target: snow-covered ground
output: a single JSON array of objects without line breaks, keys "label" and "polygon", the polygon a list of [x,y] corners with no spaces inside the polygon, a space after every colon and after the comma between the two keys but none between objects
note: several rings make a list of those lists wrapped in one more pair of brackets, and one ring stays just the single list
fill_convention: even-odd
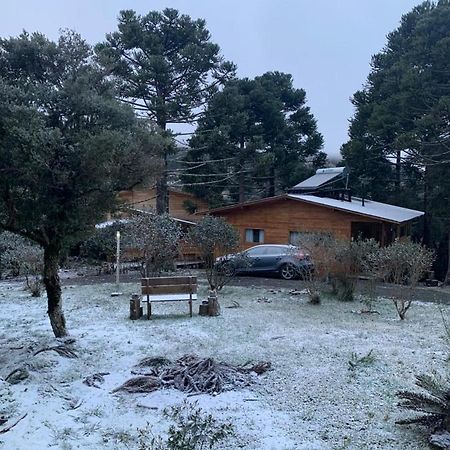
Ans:
[{"label": "snow-covered ground", "polygon": [[[362,307],[357,303],[340,303],[329,298],[319,306],[309,305],[303,295],[290,295],[288,290],[271,291],[263,288],[226,287],[221,296],[222,316],[214,318],[187,315],[187,303],[154,305],[154,320],[128,320],[130,294],[139,288],[135,283],[122,285],[123,297],[110,297],[115,285],[64,286],[64,307],[71,336],[76,339],[74,347],[80,358],[67,359],[50,350],[33,356],[38,349],[59,343],[52,335],[47,316],[45,299],[32,299],[19,283],[0,283],[0,414],[11,418],[7,425],[27,413],[26,417],[8,432],[0,435],[0,450],[59,449],[137,449],[138,428],[148,428],[155,434],[163,434],[169,424],[162,414],[164,407],[182,403],[187,396],[177,391],[167,390],[146,394],[110,393],[113,389],[131,377],[131,367],[144,357],[163,356],[173,360],[189,352],[235,364],[261,360],[271,360],[273,369],[258,378],[250,388],[223,393],[214,397],[204,395],[188,398],[216,417],[233,423],[236,435],[222,447],[230,449],[376,449],[417,450],[427,448],[426,441],[407,428],[395,425],[395,420],[406,415],[396,407],[395,391],[413,386],[414,374],[442,368],[448,353],[438,304],[417,302],[412,307],[405,322],[398,321],[392,302],[380,299],[375,307],[381,314],[367,315],[354,313]],[[348,363],[353,352],[362,357],[373,349],[374,363],[351,371]],[[18,384],[12,385],[2,380],[17,367],[27,367],[31,377]],[[90,387],[81,382],[85,377],[99,372],[109,372],[100,388]],[[240,308],[225,308],[234,301],[240,302]],[[201,285],[200,298],[205,298],[206,287]]]}]

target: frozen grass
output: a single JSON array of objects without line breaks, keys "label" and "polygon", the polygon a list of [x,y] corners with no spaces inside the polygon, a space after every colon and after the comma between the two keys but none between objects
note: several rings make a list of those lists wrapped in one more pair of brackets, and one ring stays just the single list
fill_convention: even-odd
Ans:
[{"label": "frozen grass", "polygon": [[[150,428],[154,434],[162,433],[168,426],[161,413],[164,407],[181,403],[186,395],[170,390],[147,394],[110,394],[112,389],[131,377],[130,369],[139,360],[148,356],[164,356],[173,360],[189,352],[237,364],[252,360],[270,360],[274,369],[259,378],[248,390],[228,392],[214,397],[198,396],[190,399],[215,416],[233,422],[237,435],[223,447],[233,449],[400,449],[417,450],[427,448],[426,443],[410,430],[393,424],[400,417],[395,396],[397,390],[412,387],[414,374],[441,368],[448,354],[438,304],[418,302],[412,306],[406,321],[398,321],[394,307],[389,300],[379,300],[376,306],[381,315],[360,315],[351,311],[361,309],[358,303],[342,303],[329,299],[318,306],[308,304],[303,296],[290,296],[288,290],[271,291],[260,288],[226,288],[221,296],[222,316],[214,318],[187,315],[187,303],[154,304],[154,320],[128,320],[130,294],[139,287],[135,284],[122,285],[123,297],[109,297],[115,285],[68,286],[64,288],[64,310],[79,359],[66,359],[53,352],[33,353],[44,346],[55,345],[46,314],[45,299],[32,299],[19,284],[1,283],[0,288],[0,375],[3,379],[16,367],[28,366],[30,378],[15,386],[0,380],[0,414],[17,417],[27,412],[28,416],[9,432],[0,436],[0,448],[10,450],[44,449],[136,449],[137,428]],[[82,378],[98,372],[110,372],[100,389],[83,385]],[[367,355],[371,349],[374,359],[349,371],[349,360]],[[206,287],[201,285],[200,299],[205,297]],[[242,307],[227,309],[236,300]]]}]

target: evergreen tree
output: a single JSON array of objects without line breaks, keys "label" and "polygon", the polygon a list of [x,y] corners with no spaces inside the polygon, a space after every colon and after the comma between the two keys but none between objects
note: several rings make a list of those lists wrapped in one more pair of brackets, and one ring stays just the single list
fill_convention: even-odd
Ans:
[{"label": "evergreen tree", "polygon": [[55,44],[42,35],[22,33],[19,37],[0,41],[0,229],[18,234],[39,244],[44,250],[44,279],[48,301],[48,313],[55,336],[60,337],[67,333],[62,307],[61,288],[58,272],[59,259],[64,248],[77,241],[94,227],[114,206],[117,192],[142,180],[145,173],[151,171],[142,148],[150,146],[146,129],[138,124],[131,108],[118,102],[110,84],[92,63],[91,49],[76,33],[65,32]]},{"label": "evergreen tree", "polygon": [[269,72],[253,80],[245,79],[236,79],[230,82],[209,101],[208,106],[190,143],[190,148],[185,162],[187,166],[183,180],[191,191],[217,204],[223,203],[221,193],[226,189],[230,194],[232,201],[242,201],[250,197],[273,196],[278,191],[295,184],[307,171],[305,163],[310,160],[317,165],[325,163],[325,154],[319,151],[322,146],[323,140],[317,128],[315,119],[306,105],[306,96],[304,90],[293,88],[291,75],[276,72]]},{"label": "evergreen tree", "polygon": [[422,234],[425,243],[443,242],[443,229],[450,210],[450,101],[450,2],[446,0],[436,2],[426,1],[404,16],[398,29],[389,34],[385,48],[372,58],[372,69],[364,89],[356,93],[352,99],[357,110],[350,126],[350,141],[341,148],[344,159],[351,169],[353,181],[361,176],[374,179],[371,188],[374,198],[393,202],[405,206],[423,208],[426,212]]},{"label": "evergreen tree", "polygon": [[[205,102],[216,92],[218,87],[234,73],[234,66],[221,58],[219,46],[210,41],[210,36],[204,20],[192,20],[189,16],[180,14],[177,10],[167,8],[161,12],[153,11],[142,17],[131,10],[120,11],[118,30],[106,36],[106,42],[96,46],[97,59],[116,80],[122,100],[134,107],[138,114],[143,114],[152,120],[165,135],[172,136],[166,127],[171,124],[194,123]],[[168,157],[176,148],[172,142],[161,151],[162,170],[156,185],[156,208],[158,213],[168,212]]]}]

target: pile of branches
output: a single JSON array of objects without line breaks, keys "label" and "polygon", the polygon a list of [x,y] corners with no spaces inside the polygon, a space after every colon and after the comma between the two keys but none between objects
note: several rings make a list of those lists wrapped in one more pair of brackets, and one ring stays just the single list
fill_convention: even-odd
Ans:
[{"label": "pile of branches", "polygon": [[192,395],[205,393],[210,394],[217,394],[238,387],[242,387],[250,385],[252,381],[251,373],[261,374],[270,369],[272,363],[263,361],[253,364],[249,363],[239,366],[235,366],[209,358],[201,358],[193,353],[179,358],[174,364],[164,358],[147,358],[143,360],[133,369],[132,373],[137,376],[127,381],[111,392],[123,391],[134,393],[152,392],[158,389],[173,388]]}]

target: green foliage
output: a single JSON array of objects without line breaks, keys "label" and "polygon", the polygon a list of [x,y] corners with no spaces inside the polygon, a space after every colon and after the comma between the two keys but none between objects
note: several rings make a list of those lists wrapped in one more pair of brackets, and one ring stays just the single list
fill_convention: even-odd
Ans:
[{"label": "green foliage", "polygon": [[85,240],[80,245],[80,255],[81,257],[99,261],[109,261],[116,255],[117,239],[116,235],[118,231],[122,233],[126,227],[126,224],[117,221],[108,226],[101,228],[96,228],[94,232]]},{"label": "green foliage", "polygon": [[0,233],[0,277],[5,276],[19,276],[21,275],[26,277],[26,285],[33,297],[38,297],[41,295],[43,266],[43,252],[41,248],[33,242],[16,234],[8,232]]},{"label": "green foliage", "polygon": [[63,32],[56,43],[38,33],[28,34],[24,32],[18,38],[0,39],[0,174],[0,229],[17,233],[40,244],[44,250],[44,282],[46,286],[50,319],[56,336],[66,335],[64,316],[61,309],[61,289],[57,270],[59,258],[64,248],[79,241],[115,207],[117,192],[141,181],[152,172],[147,154],[152,141],[143,121],[137,121],[131,109],[117,101],[111,83],[92,61],[90,46],[74,32]]},{"label": "green foliage", "polygon": [[169,427],[167,440],[158,436],[149,439],[147,430],[139,430],[139,450],[194,450],[213,449],[220,443],[233,434],[233,426],[229,423],[221,423],[210,414],[206,414],[197,404],[184,401],[181,405],[173,407],[164,411],[165,417],[174,421],[176,423]]},{"label": "green foliage", "polygon": [[372,349],[365,355],[359,356],[357,353],[353,352],[349,361],[348,362],[349,366],[349,370],[354,371],[359,368],[366,367],[371,365],[376,361],[376,357],[373,353],[373,349]]},{"label": "green foliage", "polygon": [[450,383],[448,379],[435,374],[431,375],[416,375],[416,384],[423,392],[409,391],[401,391],[396,394],[401,400],[398,406],[416,412],[415,416],[395,422],[403,425],[418,424],[425,426],[430,432],[435,433],[445,430],[448,431],[448,425],[450,418]]},{"label": "green foliage", "polygon": [[202,257],[208,282],[211,290],[221,289],[229,277],[216,264],[216,256],[222,256],[237,250],[239,243],[239,236],[238,231],[221,217],[209,216],[205,216],[197,225],[191,228],[187,236],[187,241],[199,251]]},{"label": "green foliage", "polygon": [[188,185],[189,190],[217,205],[223,203],[222,192],[227,189],[232,200],[243,200],[243,195],[255,197],[275,195],[275,191],[289,187],[298,182],[299,172],[305,172],[306,162],[324,164],[324,154],[319,151],[324,140],[317,130],[316,122],[306,103],[306,95],[304,90],[294,88],[291,75],[278,72],[269,72],[253,79],[236,79],[230,82],[209,101],[207,110],[201,118],[196,132],[190,142],[190,149],[186,158],[187,163],[198,162],[197,167],[187,169],[183,179]]},{"label": "green foliage", "polygon": [[166,142],[160,149],[162,166],[156,186],[156,208],[158,213],[168,212],[168,155],[176,151],[176,145],[171,132],[166,131],[167,124],[176,123],[194,123],[202,107],[224,82],[234,75],[235,65],[223,60],[218,46],[210,41],[210,34],[203,19],[194,20],[174,9],[166,8],[162,12],[152,11],[142,16],[131,10],[120,11],[118,30],[107,35],[105,42],[97,45],[95,49],[97,60],[112,77],[124,102],[131,105],[139,116],[148,117],[159,129]]},{"label": "green foliage", "polygon": [[[349,129],[350,141],[341,148],[345,163],[351,170],[351,184],[361,195],[378,200],[424,210],[426,212],[421,233],[426,244],[442,246],[446,239],[450,206],[450,160],[448,150],[450,143],[450,92],[448,88],[450,80],[450,1],[441,0],[436,2],[428,1],[424,2],[402,17],[400,26],[388,35],[387,42],[383,50],[372,58],[372,69],[364,89],[355,93],[352,101],[356,110]],[[445,273],[444,254],[436,267],[441,276]],[[368,177],[372,182],[364,184],[360,181]]]},{"label": "green foliage", "polygon": [[373,261],[375,255],[379,250],[379,243],[374,239],[357,239],[350,241],[340,241],[336,242],[335,262],[333,264],[333,280],[337,297],[340,301],[353,301],[358,278],[360,276],[369,273],[371,265],[369,261]]},{"label": "green foliage", "polygon": [[165,271],[174,270],[174,262],[179,253],[179,247],[182,234],[180,225],[167,214],[158,215],[152,212],[148,212],[134,216],[132,221],[126,227],[124,238],[124,242],[130,246],[139,250],[143,269],[142,275],[146,277],[158,275]]}]

